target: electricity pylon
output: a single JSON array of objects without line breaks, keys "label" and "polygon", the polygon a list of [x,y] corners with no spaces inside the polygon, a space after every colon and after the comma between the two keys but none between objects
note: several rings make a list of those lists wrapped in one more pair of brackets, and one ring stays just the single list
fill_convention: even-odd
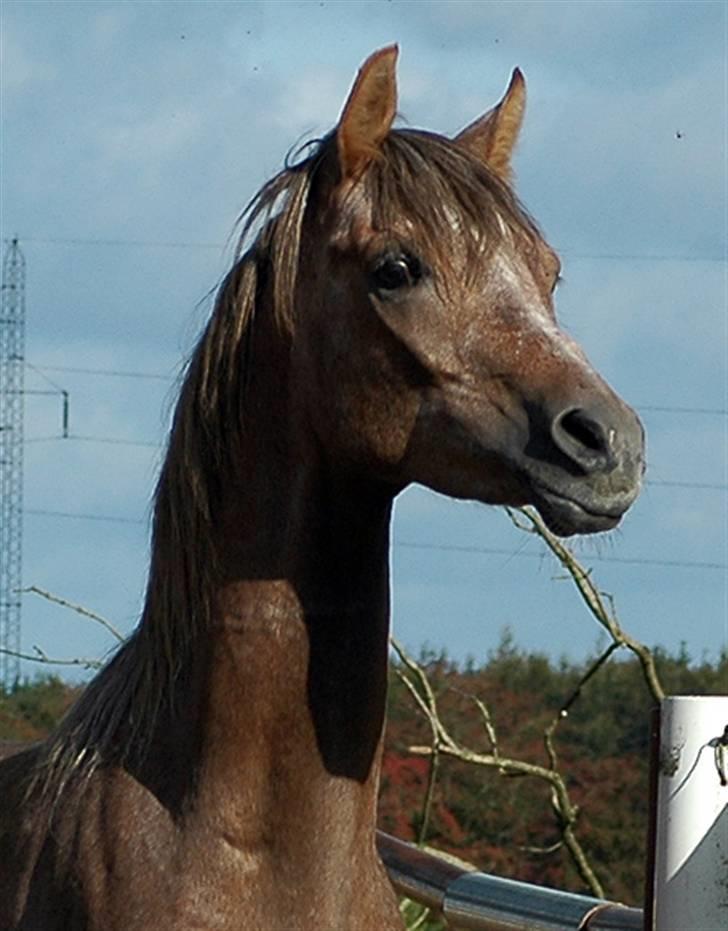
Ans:
[{"label": "electricity pylon", "polygon": [[24,371],[25,305],[25,260],[17,239],[13,239],[6,250],[2,272],[2,294],[0,314],[0,649],[0,683],[7,689],[14,688],[20,677],[20,660],[17,655],[20,645],[22,586]]}]

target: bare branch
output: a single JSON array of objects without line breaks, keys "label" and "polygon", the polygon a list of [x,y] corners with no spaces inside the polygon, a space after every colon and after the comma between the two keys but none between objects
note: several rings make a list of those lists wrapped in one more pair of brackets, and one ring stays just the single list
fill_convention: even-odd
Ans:
[{"label": "bare branch", "polygon": [[[417,841],[418,846],[423,846],[428,830],[439,762],[439,737],[436,722],[436,715],[432,713],[427,703],[422,698],[413,684],[399,669],[395,669],[397,676],[410,693],[418,707],[430,724],[432,734],[431,757],[427,785],[423,802],[421,820]],[[404,655],[400,646],[395,647],[400,655]]]},{"label": "bare branch", "polygon": [[581,677],[573,690],[567,698],[562,704],[558,714],[558,718],[562,719],[566,717],[571,707],[580,696],[583,687],[595,674],[609,658],[620,646],[619,642],[614,641],[591,665]]},{"label": "bare branch", "polygon": [[553,743],[553,738],[559,723],[567,717],[572,706],[580,696],[583,687],[596,673],[608,659],[621,645],[614,640],[607,649],[592,663],[581,677],[575,687],[561,705],[558,712],[544,731],[544,742],[551,769],[555,770],[557,766],[555,749]]},{"label": "bare branch", "polygon": [[660,682],[653,656],[648,647],[626,633],[617,620],[612,596],[601,592],[592,581],[590,571],[584,568],[565,544],[550,532],[539,515],[531,509],[525,508],[514,509],[506,508],[507,512],[516,527],[539,536],[559,561],[574,582],[582,598],[592,614],[601,626],[605,628],[617,645],[626,647],[634,653],[639,659],[648,688],[656,702],[661,701],[665,694]]},{"label": "bare branch", "polygon": [[[394,647],[403,664],[416,679],[424,695],[420,691],[402,670],[396,670],[400,680],[406,685],[418,708],[428,719],[433,735],[433,746],[410,746],[408,750],[411,754],[431,757],[441,754],[467,763],[495,769],[503,776],[525,776],[541,779],[549,785],[551,793],[551,805],[561,834],[561,838],[583,880],[595,896],[604,899],[604,890],[590,863],[575,833],[575,828],[578,816],[578,808],[571,802],[565,781],[557,767],[557,760],[552,738],[553,732],[560,718],[556,717],[545,733],[545,743],[551,766],[547,767],[501,755],[496,744],[492,739],[493,753],[479,753],[461,745],[452,737],[439,716],[434,691],[424,668],[405,652],[400,644],[393,642]],[[486,704],[479,700],[478,707],[485,720],[492,726]]]},{"label": "bare branch", "polygon": [[87,669],[100,669],[103,665],[100,661],[86,658],[61,659],[50,657],[38,647],[34,645],[35,654],[28,654],[11,650],[0,648],[0,653],[18,658],[24,660],[48,665],[71,666],[80,666]]},{"label": "bare branch", "polygon": [[406,922],[407,931],[419,931],[425,924],[431,916],[431,909],[422,905],[415,900],[404,897],[399,904],[399,910]]},{"label": "bare branch", "polygon": [[516,849],[527,854],[538,856],[548,856],[557,852],[564,847],[564,841],[560,840],[546,847],[516,845]]},{"label": "bare branch", "polygon": [[115,637],[119,642],[123,642],[125,638],[108,620],[84,607],[73,603],[40,588],[36,586],[30,586],[21,590],[24,593],[30,593],[35,594],[53,603],[65,608],[72,610],[78,614],[99,624]]},{"label": "bare branch", "polygon": [[391,644],[403,664],[412,672],[424,694],[424,698],[411,681],[398,670],[398,675],[413,696],[420,709],[426,716],[439,743],[456,748],[457,744],[442,725],[437,708],[437,701],[426,673],[422,666],[413,659],[404,649],[395,638],[390,638]]},{"label": "bare branch", "polygon": [[437,778],[439,771],[439,764],[440,760],[439,749],[436,736],[434,736],[426,789],[423,801],[420,827],[418,832],[417,845],[421,847],[425,844],[430,821],[435,787]]},{"label": "bare branch", "polygon": [[494,757],[498,757],[499,753],[497,737],[494,724],[487,705],[476,695],[457,688],[453,688],[450,690],[471,700],[477,707],[481,717],[491,748]]}]

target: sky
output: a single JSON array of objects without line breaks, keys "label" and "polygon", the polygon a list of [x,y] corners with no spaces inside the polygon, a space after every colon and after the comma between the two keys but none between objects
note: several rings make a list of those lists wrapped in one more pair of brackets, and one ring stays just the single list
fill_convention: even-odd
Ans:
[{"label": "sky", "polygon": [[[515,65],[525,72],[530,102],[516,158],[517,192],[564,260],[557,307],[563,327],[580,341],[599,370],[640,413],[648,433],[648,485],[617,533],[575,542],[575,551],[614,600],[623,626],[648,645],[715,659],[728,644],[728,293],[726,262],[727,5],[719,2],[176,2],[41,2],[2,0],[0,220],[2,238],[18,237],[27,263],[23,582],[98,612],[127,633],[138,619],[145,584],[152,493],[181,368],[210,310],[210,295],[232,260],[231,236],[241,209],[296,145],[327,132],[335,123],[359,65],[375,48],[398,42],[401,124],[453,134],[499,100]],[[483,660],[509,628],[520,647],[581,662],[606,640],[540,542],[513,527],[502,509],[451,501],[415,486],[398,498],[393,531],[393,613],[395,634],[411,649],[445,649],[453,658]],[[29,593],[23,600],[22,646],[58,657],[103,657],[115,645],[108,631]],[[70,395],[70,436],[62,439],[60,388]]]}]

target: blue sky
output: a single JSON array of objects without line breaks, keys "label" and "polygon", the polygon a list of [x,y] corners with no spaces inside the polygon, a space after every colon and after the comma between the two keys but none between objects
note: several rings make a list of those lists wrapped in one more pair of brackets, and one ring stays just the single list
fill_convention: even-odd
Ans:
[{"label": "blue sky", "polygon": [[[624,625],[646,643],[713,656],[728,642],[728,429],[726,227],[726,5],[715,2],[204,2],[4,2],[2,6],[2,237],[19,236],[27,261],[27,388],[45,391],[54,385],[71,392],[71,439],[60,439],[60,401],[49,395],[28,395],[26,402],[24,584],[39,586],[94,609],[128,632],[138,616],[146,573],[150,500],[178,373],[209,310],[209,294],[231,261],[229,238],[241,209],[297,142],[322,134],[334,124],[360,62],[377,46],[400,43],[400,112],[408,124],[452,134],[498,100],[515,64],[525,72],[529,90],[528,114],[516,160],[518,192],[564,260],[564,283],[556,300],[562,322],[619,392],[640,410],[649,435],[649,485],[617,534],[575,544],[603,588],[613,593]],[[538,544],[512,527],[502,511],[443,499],[416,487],[403,495],[396,508],[393,558],[394,630],[411,647],[445,647],[456,657],[483,657],[509,625],[519,645],[577,659],[596,649],[600,632]],[[99,655],[112,644],[106,634],[73,615],[26,595],[22,644],[62,656]]]}]

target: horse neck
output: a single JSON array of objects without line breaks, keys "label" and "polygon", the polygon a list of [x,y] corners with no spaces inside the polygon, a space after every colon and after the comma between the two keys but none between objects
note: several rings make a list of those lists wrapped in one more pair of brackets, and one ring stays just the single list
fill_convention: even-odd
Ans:
[{"label": "horse neck", "polygon": [[[385,705],[389,604],[388,561],[391,492],[331,463],[307,430],[299,402],[301,391],[281,372],[282,357],[266,356],[280,364],[263,364],[259,356],[246,404],[244,452],[229,486],[219,528],[223,580],[213,618],[207,702],[203,728],[198,810],[244,847],[275,835],[277,844],[295,844],[318,833],[314,821],[329,832],[372,831]],[[340,837],[348,849],[353,838]]]}]

